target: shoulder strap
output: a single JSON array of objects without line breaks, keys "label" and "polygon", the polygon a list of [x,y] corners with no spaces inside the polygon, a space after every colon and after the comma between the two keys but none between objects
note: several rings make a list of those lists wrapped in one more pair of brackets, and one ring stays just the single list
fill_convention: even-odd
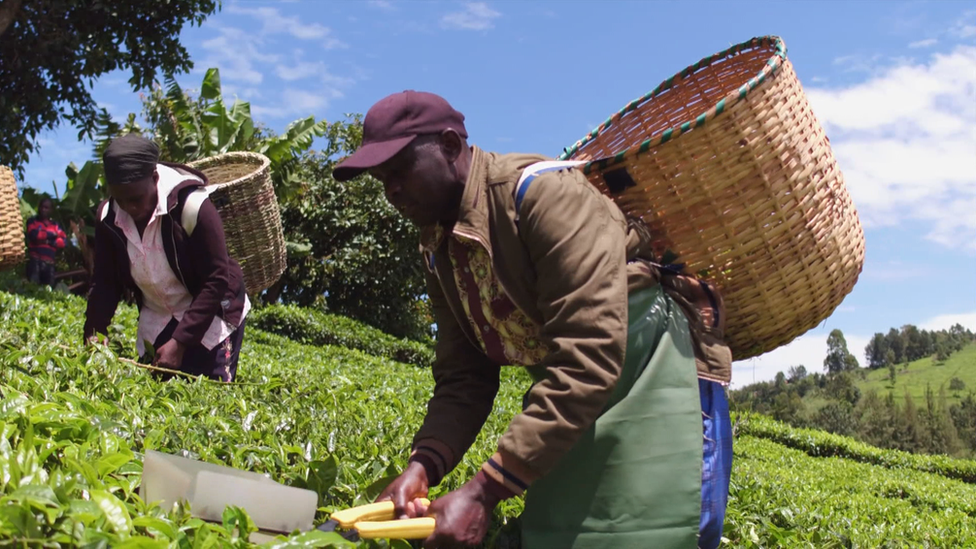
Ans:
[{"label": "shoulder strap", "polygon": [[185,200],[181,216],[181,223],[184,230],[189,237],[193,233],[197,220],[199,211],[203,203],[209,196],[209,189],[206,187],[202,187],[190,193]]},{"label": "shoulder strap", "polygon": [[109,211],[111,207],[111,200],[105,200],[101,205],[98,214],[98,221],[104,221],[107,216]]},{"label": "shoulder strap", "polygon": [[516,217],[514,218],[517,224],[519,217],[520,207],[528,188],[533,180],[540,174],[553,171],[557,171],[585,164],[585,161],[540,161],[529,166],[524,169],[516,185],[514,192]]}]

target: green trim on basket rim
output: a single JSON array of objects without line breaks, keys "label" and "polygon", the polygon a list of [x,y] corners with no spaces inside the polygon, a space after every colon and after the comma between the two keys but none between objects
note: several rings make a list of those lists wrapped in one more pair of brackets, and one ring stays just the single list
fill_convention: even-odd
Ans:
[{"label": "green trim on basket rim", "polygon": [[774,74],[786,58],[786,45],[779,36],[762,36],[733,46],[721,52],[706,57],[668,78],[653,90],[642,97],[629,102],[626,106],[572,146],[564,150],[557,160],[568,160],[579,151],[625,115],[636,110],[641,105],[674,86],[675,82],[685,79],[695,72],[721,60],[740,54],[743,50],[771,45],[775,46],[775,51],[758,74],[736,90],[728,94],[706,111],[682,123],[667,129],[656,137],[648,139],[629,148],[599,159],[591,160],[584,165],[584,173],[589,174],[595,166],[601,170],[609,166],[623,162],[633,155],[646,152],[653,147],[667,142],[694,128],[699,128],[737,103],[746,98],[749,93],[764,82],[769,74]]}]

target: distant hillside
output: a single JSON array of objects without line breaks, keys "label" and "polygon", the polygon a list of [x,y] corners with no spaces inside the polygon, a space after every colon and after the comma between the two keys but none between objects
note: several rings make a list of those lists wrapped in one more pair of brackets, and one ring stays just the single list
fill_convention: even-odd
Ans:
[{"label": "distant hillside", "polygon": [[[903,396],[906,392],[914,399],[917,406],[925,406],[925,388],[929,387],[937,393],[940,388],[945,387],[950,404],[959,403],[970,390],[976,390],[976,343],[971,343],[958,352],[954,353],[944,362],[939,362],[933,357],[927,357],[907,364],[897,365],[894,384],[889,379],[889,372],[887,368],[867,372],[866,379],[856,381],[857,387],[864,393],[870,390],[876,390],[880,395],[892,391],[898,396]],[[961,380],[965,389],[955,391],[951,390],[950,383],[953,378]]]},{"label": "distant hillside", "polygon": [[976,343],[970,342],[941,362],[933,356],[894,366],[894,382],[888,367],[871,370],[859,368],[829,375],[793,370],[788,374],[778,375],[774,381],[753,384],[731,392],[732,409],[747,412],[759,412],[798,427],[810,427],[853,437],[877,446],[920,453],[943,454],[965,457],[976,456]]}]

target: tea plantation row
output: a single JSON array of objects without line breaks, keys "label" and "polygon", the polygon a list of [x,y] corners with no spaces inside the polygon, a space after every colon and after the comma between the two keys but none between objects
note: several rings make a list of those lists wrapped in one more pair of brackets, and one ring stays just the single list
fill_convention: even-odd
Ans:
[{"label": "tea plantation row", "polygon": [[[138,497],[142,451],[154,449],[268,474],[278,482],[313,489],[321,496],[317,522],[327,518],[329,511],[370,501],[405,463],[411,435],[422,419],[432,383],[427,369],[391,361],[395,340],[383,348],[355,345],[381,356],[338,346],[314,346],[248,327],[237,385],[223,386],[202,380],[155,382],[142,370],[115,358],[117,353],[133,358],[134,309],[121,307],[111,349],[93,349],[80,345],[84,300],[45,291],[0,293],[0,546],[179,547],[245,546],[251,524],[245,512],[228,508],[223,525],[203,523],[181,509],[166,511]],[[769,440],[782,425],[754,419],[740,425],[726,533],[729,547],[975,546],[976,538],[976,486],[932,472],[895,461],[817,457]],[[473,475],[518,406],[529,381],[520,370],[507,368],[494,413],[460,467],[431,494],[434,498]],[[517,547],[517,519],[522,501],[513,499],[499,508],[488,546]],[[300,310],[288,310],[289,335],[318,342],[314,330],[342,330],[320,316],[304,326]],[[280,539],[271,546],[351,546],[333,535],[311,532]]]}]

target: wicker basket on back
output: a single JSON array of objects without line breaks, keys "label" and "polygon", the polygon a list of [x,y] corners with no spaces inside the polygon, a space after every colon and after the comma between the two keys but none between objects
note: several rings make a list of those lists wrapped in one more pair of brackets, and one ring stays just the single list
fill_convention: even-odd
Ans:
[{"label": "wicker basket on back", "polygon": [[24,223],[21,216],[19,196],[13,174],[9,167],[0,165],[0,269],[9,269],[19,264],[25,259],[25,236],[23,230]]},{"label": "wicker basket on back", "polygon": [[209,178],[210,200],[215,206],[222,220],[229,254],[241,264],[245,285],[249,295],[254,296],[276,283],[286,268],[286,251],[279,209],[270,176],[270,160],[262,154],[246,152],[233,152],[214,156],[190,163],[190,166],[204,173]]},{"label": "wicker basket on back", "polygon": [[735,360],[753,357],[788,343],[828,317],[854,287],[863,266],[865,247],[861,225],[824,131],[813,114],[787,55],[784,43],[777,37],[760,37],[732,47],[684,69],[641,98],[632,102],[562,154],[563,160],[588,160],[583,169],[592,183],[613,198],[629,214],[640,217],[655,235],[655,254],[673,251],[687,271],[719,286],[727,307],[726,336]]}]

